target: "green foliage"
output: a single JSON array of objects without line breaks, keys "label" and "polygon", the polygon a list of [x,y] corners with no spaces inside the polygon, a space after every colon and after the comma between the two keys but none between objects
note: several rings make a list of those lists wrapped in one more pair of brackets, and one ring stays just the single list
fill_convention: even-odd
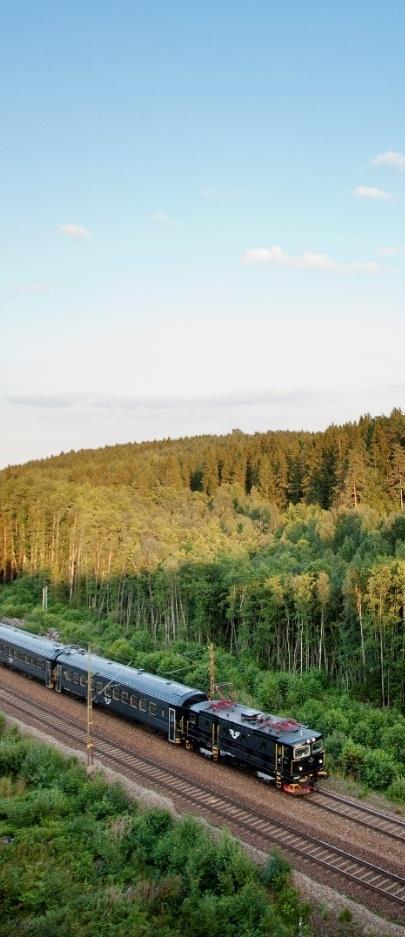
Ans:
[{"label": "green foliage", "polygon": [[327,759],[330,767],[337,766],[342,763],[342,753],[347,741],[347,736],[342,732],[333,732],[329,735],[326,735],[325,740],[325,748],[327,752]]},{"label": "green foliage", "polygon": [[394,760],[391,755],[383,750],[378,749],[367,751],[364,757],[363,763],[360,767],[359,772],[361,780],[370,787],[377,790],[386,790],[395,778],[397,772],[397,768]]},{"label": "green foliage", "polygon": [[339,914],[339,921],[343,923],[349,923],[352,919],[352,913],[349,908],[344,908]]},{"label": "green foliage", "polygon": [[393,801],[399,803],[405,803],[405,776],[401,776],[395,778],[392,782],[388,788],[386,792],[389,798]]},{"label": "green foliage", "polygon": [[383,748],[388,752],[399,765],[405,766],[405,721],[398,718],[394,725],[383,730],[381,740]]},{"label": "green foliage", "polygon": [[341,762],[343,769],[347,775],[349,775],[358,780],[362,777],[364,765],[367,753],[365,747],[349,739],[343,748],[341,756]]},{"label": "green foliage", "polygon": [[273,850],[262,873],[262,879],[265,885],[270,886],[276,891],[281,890],[284,886],[290,882],[290,868],[287,862],[281,854],[277,850]]},{"label": "green foliage", "polygon": [[[216,843],[202,825],[192,818],[176,821],[166,810],[137,810],[117,784],[109,785],[98,774],[88,778],[83,768],[71,759],[65,760],[55,751],[10,732],[0,739],[0,764],[15,765],[15,774],[0,778],[0,834],[11,838],[0,850],[1,910],[0,937],[21,933],[31,937],[72,937],[95,937],[127,937],[128,933],[146,937],[157,931],[164,937],[207,937],[262,937],[275,932],[280,937],[295,937],[297,919],[302,918],[305,937],[310,937],[309,909],[302,905],[290,882],[288,865],[276,856],[264,887],[263,877],[242,849],[227,833]],[[33,772],[29,778],[17,777],[31,767]]]}]

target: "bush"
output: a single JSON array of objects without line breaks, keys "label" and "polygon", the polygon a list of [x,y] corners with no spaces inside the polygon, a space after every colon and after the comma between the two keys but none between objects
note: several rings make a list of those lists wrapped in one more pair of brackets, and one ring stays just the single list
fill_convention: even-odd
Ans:
[{"label": "bush", "polygon": [[67,815],[70,811],[70,803],[67,798],[60,790],[54,789],[42,790],[40,789],[15,799],[3,799],[0,803],[0,815],[5,818],[11,821],[17,829],[23,829],[39,821],[43,821],[47,817],[59,817]]},{"label": "bush", "polygon": [[405,776],[401,776],[396,778],[392,782],[387,790],[387,795],[392,801],[399,803],[405,803]]},{"label": "bush", "polygon": [[405,720],[401,721],[398,721],[394,726],[390,727],[383,732],[382,739],[382,746],[392,757],[402,765],[405,765]]},{"label": "bush", "polygon": [[327,755],[328,763],[331,764],[341,765],[341,760],[342,752],[347,743],[347,737],[343,732],[336,731],[325,737],[325,748]]},{"label": "bush", "polygon": [[346,743],[342,751],[341,757],[341,761],[344,772],[357,780],[360,779],[361,774],[366,756],[367,751],[364,746],[354,742],[350,738]]},{"label": "bush", "polygon": [[48,787],[58,778],[65,763],[62,755],[55,750],[43,744],[29,741],[26,745],[26,753],[20,767],[21,776],[34,785],[40,787]]},{"label": "bush", "polygon": [[0,775],[6,775],[15,777],[20,774],[22,765],[27,755],[28,742],[25,740],[17,739],[8,733],[5,733],[2,738],[0,746]]},{"label": "bush", "polygon": [[343,733],[347,738],[350,731],[350,718],[340,709],[336,707],[330,707],[332,708],[325,707],[322,722],[322,731],[326,734],[337,732]]},{"label": "bush", "polygon": [[397,774],[397,769],[393,758],[387,753],[379,749],[371,750],[366,753],[359,771],[360,779],[371,788],[378,790],[384,790],[388,788]]},{"label": "bush", "polygon": [[268,861],[262,873],[262,881],[267,886],[271,886],[274,891],[279,891],[289,883],[290,879],[290,867],[286,859],[275,849],[270,856]]}]

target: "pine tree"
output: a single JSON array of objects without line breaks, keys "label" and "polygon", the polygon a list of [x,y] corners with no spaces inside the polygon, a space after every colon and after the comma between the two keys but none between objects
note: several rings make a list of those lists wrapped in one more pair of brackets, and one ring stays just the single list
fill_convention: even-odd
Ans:
[{"label": "pine tree", "polygon": [[389,489],[397,504],[402,513],[404,509],[405,469],[405,448],[398,444],[395,444],[390,457],[390,463],[388,475],[388,483]]},{"label": "pine tree", "polygon": [[275,501],[276,497],[276,480],[270,458],[268,455],[264,454],[259,458],[258,470],[257,488],[261,495],[268,501]]},{"label": "pine tree", "polygon": [[355,448],[350,451],[348,459],[348,463],[343,486],[342,497],[342,502],[345,506],[357,508],[364,497],[367,486],[367,472],[364,452],[359,448]]}]

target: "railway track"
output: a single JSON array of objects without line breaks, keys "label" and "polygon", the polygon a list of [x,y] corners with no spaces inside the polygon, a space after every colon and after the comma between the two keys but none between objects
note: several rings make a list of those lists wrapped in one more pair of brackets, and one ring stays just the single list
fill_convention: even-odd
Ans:
[{"label": "railway track", "polygon": [[[356,856],[328,842],[296,830],[289,824],[263,816],[256,809],[247,809],[242,802],[217,792],[209,787],[190,780],[178,772],[164,768],[147,758],[130,752],[118,744],[106,741],[94,731],[93,737],[97,744],[97,759],[137,782],[141,779],[169,791],[171,795],[197,807],[200,813],[219,818],[242,838],[246,839],[247,833],[257,847],[263,849],[269,843],[278,845],[288,851],[300,856],[301,860],[316,864],[370,892],[376,893],[390,904],[405,908],[405,878],[399,875]],[[65,743],[83,750],[86,740],[86,730],[69,718],[56,714],[46,707],[10,690],[0,689],[0,701],[16,713],[17,717],[28,716],[43,729],[49,729]]]},{"label": "railway track", "polygon": [[325,810],[368,828],[382,833],[387,837],[398,840],[405,845],[405,822],[399,818],[395,818],[367,806],[358,804],[348,799],[329,791],[317,788],[306,800],[306,804]]}]

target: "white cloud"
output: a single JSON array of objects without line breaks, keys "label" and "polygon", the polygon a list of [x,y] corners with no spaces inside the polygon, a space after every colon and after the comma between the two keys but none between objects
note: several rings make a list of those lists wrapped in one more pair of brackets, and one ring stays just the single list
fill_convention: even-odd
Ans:
[{"label": "white cloud", "polygon": [[65,224],[60,227],[61,233],[69,237],[77,239],[84,238],[88,237],[91,233],[89,229],[77,224]]},{"label": "white cloud", "polygon": [[396,197],[394,193],[390,193],[383,190],[378,187],[374,186],[363,186],[359,185],[361,186],[357,186],[353,193],[356,197],[374,199],[380,200],[391,201]]},{"label": "white cloud", "polygon": [[394,167],[405,171],[405,154],[399,152],[391,151],[387,151],[376,156],[372,161],[373,164],[378,166],[385,165]]},{"label": "white cloud", "polygon": [[46,284],[40,283],[31,283],[23,285],[18,289],[23,293],[34,294],[45,294],[49,292],[49,288]]},{"label": "white cloud", "polygon": [[238,198],[241,192],[237,189],[227,189],[216,187],[211,186],[207,186],[202,189],[200,194],[205,198],[213,198],[227,200]]},{"label": "white cloud", "polygon": [[405,253],[405,246],[398,246],[396,247],[383,247],[377,248],[376,253],[380,256],[388,256],[399,255]]},{"label": "white cloud", "polygon": [[290,255],[279,246],[275,245],[269,248],[263,248],[251,249],[244,252],[241,259],[243,263],[250,264],[269,264],[298,269],[311,269],[339,271],[345,270],[373,272],[379,267],[375,261],[367,261],[339,262],[329,257],[323,253],[311,251],[304,251],[300,256],[294,256]]},{"label": "white cloud", "polygon": [[163,212],[156,212],[150,216],[152,221],[163,224],[176,224],[175,220]]}]

